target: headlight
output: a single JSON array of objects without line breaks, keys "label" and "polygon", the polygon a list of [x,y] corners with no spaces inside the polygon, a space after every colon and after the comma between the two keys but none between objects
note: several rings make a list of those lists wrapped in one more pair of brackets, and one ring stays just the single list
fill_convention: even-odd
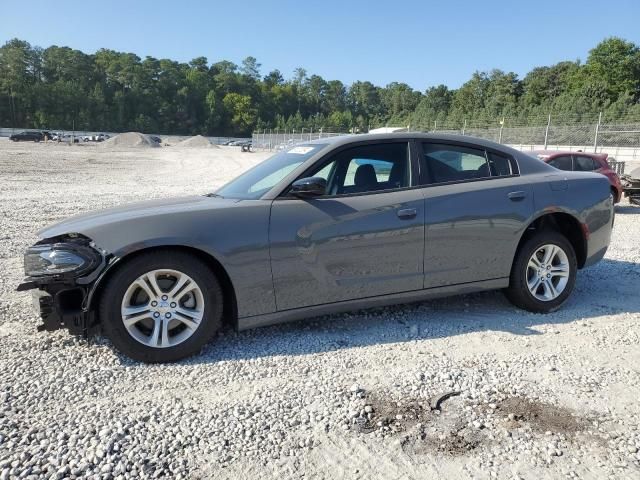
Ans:
[{"label": "headlight", "polygon": [[54,244],[37,245],[29,248],[26,253],[24,259],[24,265],[26,276],[35,277],[47,275],[58,275],[73,272],[76,274],[87,272],[95,267],[99,261],[99,254],[93,248],[82,245],[60,243]]}]

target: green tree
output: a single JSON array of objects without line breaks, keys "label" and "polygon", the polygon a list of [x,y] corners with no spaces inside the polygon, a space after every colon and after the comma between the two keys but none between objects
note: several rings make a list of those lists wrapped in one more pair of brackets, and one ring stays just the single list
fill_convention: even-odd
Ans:
[{"label": "green tree", "polygon": [[632,94],[637,98],[640,93],[640,48],[631,42],[615,37],[611,37],[599,43],[595,48],[590,51],[585,67],[587,78],[604,84],[609,99],[613,101],[619,96],[625,94]]},{"label": "green tree", "polygon": [[233,130],[229,130],[242,134],[249,134],[254,126],[257,119],[257,114],[256,109],[252,106],[250,97],[245,95],[241,95],[237,93],[228,93],[223,99],[223,106],[228,115],[228,119]]}]

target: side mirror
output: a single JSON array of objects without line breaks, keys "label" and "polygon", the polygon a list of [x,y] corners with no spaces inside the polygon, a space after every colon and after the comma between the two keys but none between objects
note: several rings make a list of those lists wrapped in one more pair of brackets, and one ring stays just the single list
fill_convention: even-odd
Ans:
[{"label": "side mirror", "polygon": [[299,197],[311,197],[325,195],[327,184],[326,179],[319,177],[310,177],[304,178],[298,180],[293,183],[289,192],[292,195]]}]

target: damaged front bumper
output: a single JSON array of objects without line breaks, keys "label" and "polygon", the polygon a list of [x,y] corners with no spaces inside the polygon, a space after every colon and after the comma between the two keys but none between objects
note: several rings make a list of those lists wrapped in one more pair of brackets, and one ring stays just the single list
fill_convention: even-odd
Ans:
[{"label": "damaged front bumper", "polygon": [[100,281],[108,268],[115,261],[112,257],[92,244],[89,239],[81,238],[44,240],[29,249],[25,255],[25,267],[27,263],[27,255],[33,255],[33,249],[42,249],[43,245],[63,251],[67,249],[76,252],[81,252],[88,257],[87,264],[77,271],[70,271],[59,274],[33,274],[29,276],[18,286],[17,291],[32,290],[32,298],[34,306],[44,322],[38,327],[39,331],[51,331],[64,328],[68,329],[70,333],[87,337],[91,335],[97,326],[96,316],[90,307],[92,298]]}]

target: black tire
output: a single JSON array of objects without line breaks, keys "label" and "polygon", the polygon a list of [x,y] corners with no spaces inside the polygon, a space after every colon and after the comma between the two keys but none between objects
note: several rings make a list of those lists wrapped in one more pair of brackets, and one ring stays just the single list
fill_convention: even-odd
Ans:
[{"label": "black tire", "polygon": [[[509,287],[504,292],[511,303],[520,308],[537,313],[547,313],[557,310],[567,300],[574,288],[577,270],[577,262],[575,252],[571,244],[565,236],[553,230],[542,230],[535,233],[525,241],[516,254],[512,268]],[[540,300],[531,293],[527,284],[527,266],[533,254],[547,244],[556,246],[563,250],[568,259],[569,275],[566,285],[560,295],[552,300]]]},{"label": "black tire", "polygon": [[[203,262],[195,256],[184,252],[165,250],[159,250],[142,254],[123,264],[109,279],[99,303],[99,317],[104,333],[118,350],[127,356],[139,361],[150,363],[158,363],[173,362],[197,353],[207,343],[222,326],[223,302],[223,293],[217,278]],[[184,273],[193,279],[202,291],[204,300],[204,310],[202,320],[190,337],[174,346],[159,348],[150,347],[132,337],[125,327],[121,314],[121,304],[128,288],[137,278],[146,273],[157,269],[171,269]]]}]

